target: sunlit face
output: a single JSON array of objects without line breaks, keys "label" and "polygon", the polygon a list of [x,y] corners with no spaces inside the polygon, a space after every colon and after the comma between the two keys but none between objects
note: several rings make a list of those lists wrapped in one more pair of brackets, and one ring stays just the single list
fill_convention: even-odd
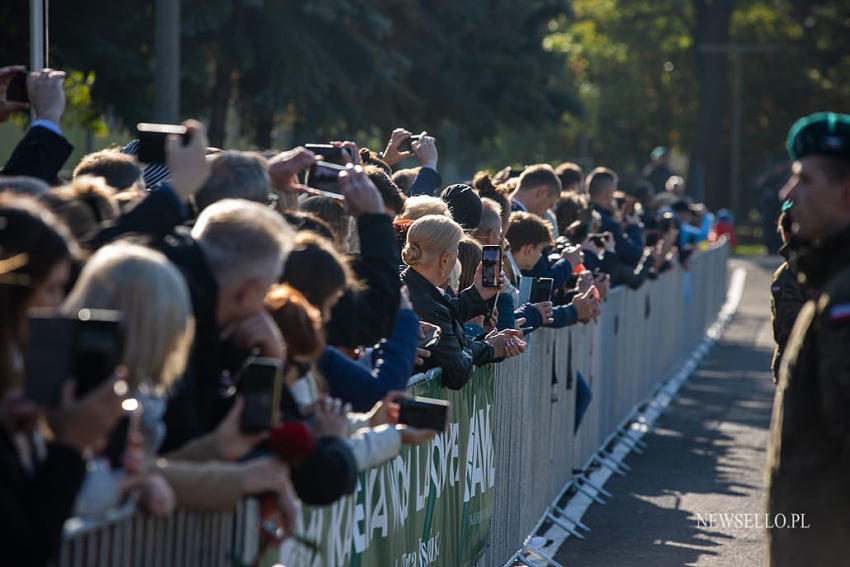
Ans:
[{"label": "sunlit face", "polygon": [[850,182],[834,180],[828,174],[827,158],[815,155],[803,157],[792,165],[792,187],[787,197],[793,202],[793,232],[802,239],[813,242],[835,233],[850,222],[847,209],[850,198],[848,194]]},{"label": "sunlit face", "polygon": [[454,246],[453,248],[443,254],[440,259],[441,265],[441,274],[447,279],[448,279],[457,262],[459,253],[458,246]]},{"label": "sunlit face", "polygon": [[29,308],[59,308],[65,297],[65,288],[68,283],[71,272],[71,262],[67,259],[62,259],[54,265],[43,282],[34,290],[29,302]]},{"label": "sunlit face", "polygon": [[539,260],[544,248],[549,244],[545,242],[542,242],[535,245],[529,245],[523,246],[521,250],[513,252],[514,260],[519,268],[523,270],[531,270]]},{"label": "sunlit face", "polygon": [[530,212],[544,219],[547,210],[553,208],[560,195],[559,192],[550,193],[550,190],[548,186],[542,186],[536,189],[537,195],[534,203],[527,207]]}]

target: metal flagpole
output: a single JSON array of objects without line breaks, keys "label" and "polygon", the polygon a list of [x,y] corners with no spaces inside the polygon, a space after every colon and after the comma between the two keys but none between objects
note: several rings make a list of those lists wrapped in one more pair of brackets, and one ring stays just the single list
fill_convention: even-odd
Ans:
[{"label": "metal flagpole", "polygon": [[[30,70],[42,70],[46,65],[46,50],[45,7],[47,0],[30,0]],[[30,113],[31,122],[36,120],[35,109],[31,108]]]},{"label": "metal flagpole", "polygon": [[43,19],[42,23],[43,31],[43,58],[44,68],[49,67],[49,0],[43,0]]},{"label": "metal flagpole", "polygon": [[45,0],[30,0],[30,70],[40,70],[44,68],[46,63],[45,42],[46,38],[45,21]]}]

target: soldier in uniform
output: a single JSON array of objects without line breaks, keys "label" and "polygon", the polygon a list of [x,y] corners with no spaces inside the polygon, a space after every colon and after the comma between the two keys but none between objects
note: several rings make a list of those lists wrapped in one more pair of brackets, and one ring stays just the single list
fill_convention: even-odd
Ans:
[{"label": "soldier in uniform", "polygon": [[794,233],[810,244],[802,253],[790,255],[808,297],[796,320],[780,364],[779,381],[773,409],[767,459],[767,509],[768,531],[768,565],[775,567],[850,565],[850,115],[820,112],[797,121],[789,132],[788,147],[793,162],[794,181],[788,197],[793,203]]},{"label": "soldier in uniform", "polygon": [[771,313],[773,325],[773,332],[776,345],[771,365],[774,383],[778,382],[779,363],[797,316],[805,301],[805,297],[801,285],[797,280],[797,270],[789,264],[788,259],[793,249],[799,252],[799,239],[792,238],[792,220],[791,201],[786,201],[778,220],[778,230],[784,243],[778,252],[787,260],[774,272],[771,282]]}]

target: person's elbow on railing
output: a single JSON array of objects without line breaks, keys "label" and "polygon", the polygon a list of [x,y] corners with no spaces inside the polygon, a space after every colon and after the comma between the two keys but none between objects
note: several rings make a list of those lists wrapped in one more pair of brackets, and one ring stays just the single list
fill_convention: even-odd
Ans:
[{"label": "person's elbow on railing", "polygon": [[533,304],[527,302],[514,312],[516,320],[520,320],[524,319],[522,326],[530,332],[535,330],[541,326],[550,324],[554,322],[553,315],[555,309],[551,301],[546,301]]},{"label": "person's elbow on railing", "polygon": [[439,349],[440,343],[447,342],[446,338],[442,338],[436,347],[431,349],[431,356],[430,360],[433,366],[440,366],[442,370],[441,374],[443,386],[453,390],[461,389],[468,382],[471,377],[473,366],[472,354],[470,350],[461,348],[453,349]]}]

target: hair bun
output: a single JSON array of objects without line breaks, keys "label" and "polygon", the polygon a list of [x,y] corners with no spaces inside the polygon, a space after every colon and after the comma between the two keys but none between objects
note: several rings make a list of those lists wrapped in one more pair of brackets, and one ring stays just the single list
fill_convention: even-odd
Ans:
[{"label": "hair bun", "polygon": [[417,263],[421,260],[422,256],[422,250],[418,245],[414,243],[408,242],[402,252],[402,259],[406,265],[413,265]]}]

